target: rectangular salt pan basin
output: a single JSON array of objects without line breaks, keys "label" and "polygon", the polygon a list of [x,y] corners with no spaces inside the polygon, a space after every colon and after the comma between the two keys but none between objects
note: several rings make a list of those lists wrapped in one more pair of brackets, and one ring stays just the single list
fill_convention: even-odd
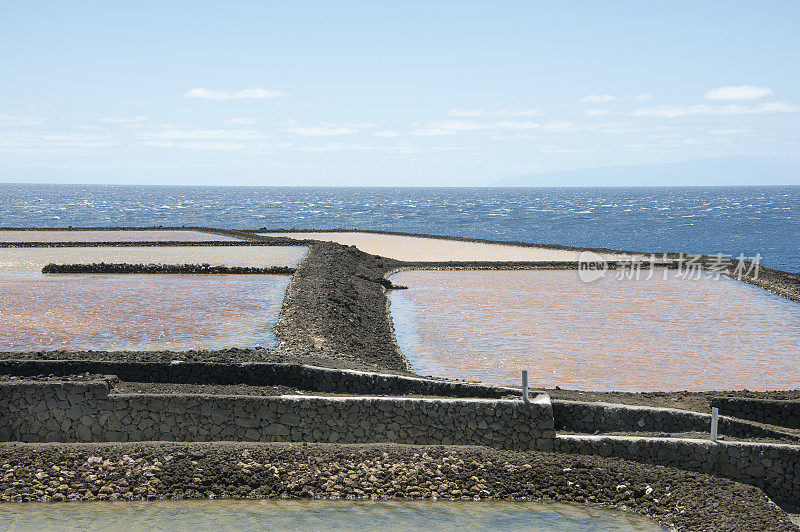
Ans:
[{"label": "rectangular salt pan basin", "polygon": [[24,352],[46,350],[160,350],[217,349],[233,347],[274,347],[273,327],[277,320],[289,276],[263,275],[59,275],[55,276],[0,276],[0,351]]},{"label": "rectangular salt pan basin", "polygon": [[353,232],[296,232],[294,233],[261,233],[265,236],[280,236],[299,239],[310,239],[336,242],[345,245],[353,245],[364,252],[405,261],[548,261],[571,262],[577,261],[580,252],[542,247],[530,247],[450,240],[448,239]]},{"label": "rectangular salt pan basin", "polygon": [[39,273],[47,263],[67,264],[114,263],[151,263],[168,264],[207,263],[214,265],[259,267],[276,266],[295,267],[305,256],[309,248],[301,246],[170,246],[168,247],[80,247],[58,248],[0,248],[0,273]]},{"label": "rectangular salt pan basin", "polygon": [[240,241],[241,239],[198,231],[186,230],[66,230],[62,231],[46,230],[26,231],[0,230],[0,242],[14,243],[19,242],[41,242],[46,243],[69,242],[150,242],[167,241],[190,242],[223,241]]},{"label": "rectangular salt pan basin", "polygon": [[726,278],[693,280],[680,279],[670,270],[665,281],[662,270],[649,280],[617,280],[612,276],[593,283],[580,282],[576,271],[469,271],[453,272],[407,271],[392,275],[393,282],[408,286],[409,290],[389,292],[391,311],[398,343],[418,374],[520,386],[520,370],[527,369],[533,386],[606,391],[767,390],[800,388],[800,305],[753,286]]}]

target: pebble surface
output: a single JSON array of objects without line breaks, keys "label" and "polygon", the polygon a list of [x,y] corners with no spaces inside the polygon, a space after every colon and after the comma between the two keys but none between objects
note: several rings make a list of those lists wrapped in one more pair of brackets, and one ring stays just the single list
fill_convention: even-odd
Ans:
[{"label": "pebble surface", "polygon": [[474,447],[302,444],[217,443],[69,444],[7,444],[0,447],[0,502],[225,498],[410,499],[474,500],[495,499],[520,500],[559,500],[627,510],[647,515],[668,526],[696,530],[797,530],[785,513],[767,499],[760,490],[728,480],[656,466],[641,465],[610,458],[563,455],[539,452],[513,452]]}]

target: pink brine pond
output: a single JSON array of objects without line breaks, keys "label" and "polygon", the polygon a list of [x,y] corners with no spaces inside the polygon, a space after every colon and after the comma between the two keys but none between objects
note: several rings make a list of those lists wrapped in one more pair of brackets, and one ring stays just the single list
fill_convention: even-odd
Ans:
[{"label": "pink brine pond", "polygon": [[648,280],[618,280],[612,275],[592,283],[580,282],[576,271],[403,271],[392,276],[392,281],[410,288],[388,294],[398,343],[418,374],[464,379],[519,386],[521,370],[527,369],[533,386],[609,391],[760,390],[800,388],[800,305],[750,285],[728,279],[688,280],[660,274]]},{"label": "pink brine pond", "polygon": [[0,275],[0,292],[4,301],[0,311],[0,351],[79,350],[162,350],[214,349],[234,347],[274,346],[273,330],[290,277],[273,275],[66,275],[62,276]]}]

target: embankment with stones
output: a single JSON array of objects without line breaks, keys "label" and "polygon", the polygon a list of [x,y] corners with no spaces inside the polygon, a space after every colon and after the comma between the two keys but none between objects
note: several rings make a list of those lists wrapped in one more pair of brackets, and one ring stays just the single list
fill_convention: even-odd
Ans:
[{"label": "embankment with stones", "polygon": [[88,381],[57,381],[51,379],[0,382],[0,409],[7,414],[0,425],[0,441],[39,442],[236,441],[339,443],[397,443],[419,445],[477,445],[516,450],[554,450],[564,453],[609,456],[717,475],[757,486],[786,507],[794,508],[800,498],[800,477],[795,473],[800,457],[800,446],[743,442],[712,443],[706,440],[578,435],[555,435],[564,423],[565,406],[586,431],[598,426],[610,429],[634,428],[684,431],[695,428],[680,411],[644,416],[646,408],[629,407],[629,411],[605,408],[591,411],[593,420],[578,419],[584,405],[569,405],[562,401],[554,406],[547,395],[539,395],[529,403],[518,400],[415,398],[367,396],[335,397],[307,396],[268,397],[173,394],[109,394],[111,379]]},{"label": "embankment with stones", "polygon": [[662,467],[639,464],[611,458],[543,453],[534,454],[473,447],[418,446],[414,447],[379,444],[345,445],[314,444],[250,443],[208,444],[155,442],[147,444],[7,444],[0,447],[0,501],[128,500],[239,498],[397,499],[494,500],[558,500],[627,510],[647,515],[666,526],[684,530],[754,530],[797,531],[786,514],[768,500],[760,489],[724,479]]},{"label": "embankment with stones", "polygon": [[217,385],[286,386],[306,391],[360,395],[421,395],[446,397],[501,398],[509,396],[521,396],[518,389],[454,381],[440,380],[393,374],[337,369],[290,363],[248,362],[215,362],[171,360],[165,356],[162,360],[137,360],[133,361],[106,359],[43,360],[39,359],[0,359],[0,374],[32,379],[42,375],[62,376],[74,380],[74,375],[85,374],[112,375],[129,382]]},{"label": "embankment with stones", "polygon": [[734,417],[767,424],[796,429],[800,428],[800,400],[780,400],[746,397],[736,397],[724,396],[712,399],[711,403],[712,407],[717,407],[721,413]]},{"label": "embankment with stones", "polygon": [[103,262],[87,264],[59,264],[49,263],[43,267],[42,273],[47,274],[197,274],[201,275],[220,274],[262,274],[291,275],[295,272],[294,268],[283,266],[257,267],[231,266],[217,265],[213,266],[207,263],[199,264],[153,264],[108,263]]},{"label": "embankment with stones", "polygon": [[[707,433],[710,429],[712,416],[708,414],[676,409],[597,402],[583,402],[564,400],[552,400],[556,430],[565,432],[589,434],[608,433]],[[800,434],[780,430],[776,427],[720,415],[718,423],[719,432],[727,437],[736,438],[759,438],[781,440],[800,443]]]},{"label": "embankment with stones", "polygon": [[0,382],[0,409],[5,415],[0,418],[0,441],[43,442],[224,441],[375,443],[478,445],[517,450],[551,450],[555,436],[551,403],[545,394],[527,403],[517,400],[411,398],[357,396],[353,397],[290,396],[273,397],[181,395],[110,394],[108,380],[83,382],[65,381],[22,381]]},{"label": "embankment with stones", "polygon": [[284,303],[275,330],[280,349],[287,352],[320,352],[333,357],[345,357],[357,360],[367,367],[410,372],[409,364],[394,340],[394,333],[383,282],[387,273],[398,264],[394,260],[367,254],[355,248],[332,243],[321,242],[312,245],[307,256],[300,263],[285,294]]},{"label": "embankment with stones", "polygon": [[558,435],[555,447],[558,452],[590,455],[609,456],[650,464],[662,465],[684,470],[704,472],[746,483],[760,488],[777,502],[794,511],[800,510],[800,476],[797,469],[800,462],[800,447],[795,445],[767,444],[748,442],[714,442],[702,440],[590,435]]}]

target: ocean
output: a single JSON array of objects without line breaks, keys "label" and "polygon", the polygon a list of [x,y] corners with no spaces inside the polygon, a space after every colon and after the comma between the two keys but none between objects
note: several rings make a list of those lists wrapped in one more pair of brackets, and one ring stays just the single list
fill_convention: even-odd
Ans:
[{"label": "ocean", "polygon": [[800,186],[581,188],[350,188],[328,187],[224,187],[0,184],[0,223],[1,227],[204,226],[255,229],[330,229],[334,228],[392,230],[501,240],[620,249],[644,252],[676,252],[760,256],[763,265],[790,271],[800,271]]}]

